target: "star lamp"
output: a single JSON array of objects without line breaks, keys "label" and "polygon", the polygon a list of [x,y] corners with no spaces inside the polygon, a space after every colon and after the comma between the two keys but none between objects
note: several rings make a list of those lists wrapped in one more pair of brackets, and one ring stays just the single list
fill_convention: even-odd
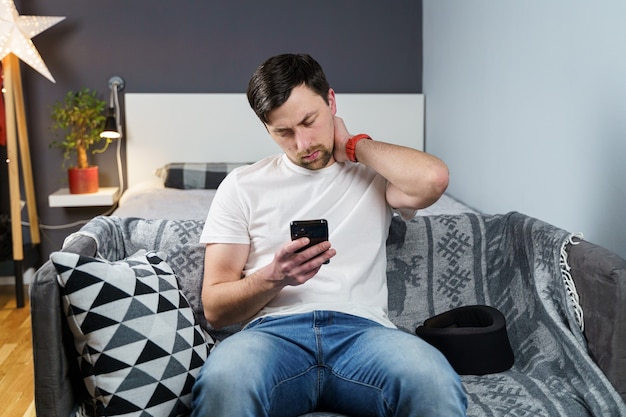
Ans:
[{"label": "star lamp", "polygon": [[7,164],[9,183],[11,226],[13,249],[14,272],[16,283],[16,295],[17,307],[24,307],[24,292],[22,262],[24,257],[21,221],[21,195],[18,165],[18,156],[21,162],[32,244],[40,244],[39,225],[37,214],[32,170],[28,140],[19,59],[25,62],[51,81],[55,81],[31,40],[35,36],[64,19],[64,17],[20,16],[12,0],[0,0],[0,57],[2,64],[2,79],[4,98],[4,127],[6,132]]},{"label": "star lamp", "polygon": [[13,0],[0,0],[0,59],[4,59],[8,55],[12,53],[51,81],[55,81],[40,55],[30,39],[64,19],[66,17],[38,16],[19,16]]}]

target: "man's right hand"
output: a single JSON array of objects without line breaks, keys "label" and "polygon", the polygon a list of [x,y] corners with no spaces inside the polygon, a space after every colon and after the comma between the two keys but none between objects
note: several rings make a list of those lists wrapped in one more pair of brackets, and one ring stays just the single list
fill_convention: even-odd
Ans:
[{"label": "man's right hand", "polygon": [[309,239],[305,237],[289,242],[277,251],[271,264],[268,266],[272,271],[269,275],[268,279],[274,281],[279,285],[286,286],[294,286],[303,284],[316,275],[324,263],[336,255],[336,251],[331,246],[330,242],[325,241],[311,247],[301,252],[296,252],[309,244]]},{"label": "man's right hand", "polygon": [[302,238],[287,243],[278,250],[270,263],[244,278],[242,272],[249,255],[249,245],[235,244],[208,244],[205,251],[205,263],[202,296],[205,317],[214,328],[218,329],[230,324],[242,322],[251,318],[276,296],[286,286],[301,285],[315,276],[325,262],[335,256],[336,252],[328,241],[322,242],[298,253],[295,252],[308,244],[308,238]]}]

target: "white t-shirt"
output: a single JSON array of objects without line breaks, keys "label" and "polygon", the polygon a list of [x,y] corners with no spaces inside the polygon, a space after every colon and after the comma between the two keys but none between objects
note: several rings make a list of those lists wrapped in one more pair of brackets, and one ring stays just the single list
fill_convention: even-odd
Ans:
[{"label": "white t-shirt", "polygon": [[327,219],[329,229],[329,241],[337,253],[327,265],[323,265],[317,275],[302,285],[286,287],[255,316],[295,314],[320,310],[336,311],[366,318],[390,327],[395,327],[387,317],[386,242],[392,211],[385,199],[386,180],[369,167],[352,162],[337,163],[320,170],[311,170],[297,166],[283,154],[266,158],[252,165],[237,168],[227,176],[218,189],[210,208],[200,242],[205,243],[250,244],[250,254],[243,272],[245,277],[271,262],[276,251],[290,240],[290,222],[296,220]]}]

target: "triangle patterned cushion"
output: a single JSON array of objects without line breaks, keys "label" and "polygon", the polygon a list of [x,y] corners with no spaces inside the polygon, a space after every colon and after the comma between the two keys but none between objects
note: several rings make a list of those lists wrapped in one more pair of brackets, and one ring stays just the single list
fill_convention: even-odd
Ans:
[{"label": "triangle patterned cushion", "polygon": [[162,253],[141,251],[123,260],[113,262],[71,253],[56,252],[49,256],[57,271],[66,315],[72,333],[84,382],[93,402],[82,406],[99,416],[121,415],[148,417],[188,415],[191,402],[191,388],[200,369],[207,357],[212,343],[197,324],[187,301],[179,289],[176,277]]}]

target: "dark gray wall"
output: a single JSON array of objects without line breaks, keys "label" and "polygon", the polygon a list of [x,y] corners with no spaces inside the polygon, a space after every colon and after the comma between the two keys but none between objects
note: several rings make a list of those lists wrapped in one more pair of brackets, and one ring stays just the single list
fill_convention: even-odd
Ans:
[{"label": "dark gray wall", "polygon": [[[422,91],[422,2],[417,0],[328,0],[307,2],[283,0],[248,1],[242,0],[205,1],[191,0],[37,0],[15,1],[20,15],[66,16],[65,20],[35,37],[33,41],[56,80],[55,85],[22,62],[22,72],[39,216],[44,225],[59,225],[90,218],[103,212],[104,208],[48,208],[48,195],[65,184],[65,173],[61,168],[61,151],[47,147],[53,136],[50,130],[50,108],[55,101],[63,98],[67,91],[87,87],[98,90],[104,99],[108,99],[108,79],[113,75],[121,75],[126,81],[126,92],[206,92],[223,93],[244,92],[250,75],[259,63],[271,55],[287,52],[308,52],[324,66],[331,85],[339,92],[400,93],[418,93]],[[100,166],[102,186],[117,185],[114,148],[91,160]],[[78,226],[59,230],[43,229],[42,253],[45,260],[50,252],[59,248],[64,237],[76,230]]]}]

